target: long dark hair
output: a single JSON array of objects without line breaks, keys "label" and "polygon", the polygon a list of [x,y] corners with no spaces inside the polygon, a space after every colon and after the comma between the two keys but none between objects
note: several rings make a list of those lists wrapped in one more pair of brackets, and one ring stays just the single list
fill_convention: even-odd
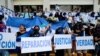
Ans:
[{"label": "long dark hair", "polygon": [[57,11],[55,14],[55,17],[59,17],[59,13]]},{"label": "long dark hair", "polygon": [[[34,25],[33,32],[34,30],[33,34],[39,34],[40,27],[37,25],[35,27]],[[37,28],[39,29],[36,29]]]},{"label": "long dark hair", "polygon": [[2,21],[4,17],[4,15],[0,15],[0,21]]},{"label": "long dark hair", "polygon": [[95,28],[95,31],[98,33],[100,33],[100,24],[97,24]]},{"label": "long dark hair", "polygon": [[56,33],[54,34],[63,34],[63,27],[58,27],[60,28],[56,29]]}]

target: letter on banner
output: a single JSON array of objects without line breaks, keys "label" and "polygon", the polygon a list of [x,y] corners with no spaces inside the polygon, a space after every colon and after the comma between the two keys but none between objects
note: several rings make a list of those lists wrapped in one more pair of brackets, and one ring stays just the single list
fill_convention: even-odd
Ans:
[{"label": "letter on banner", "polygon": [[1,33],[0,31],[0,49],[15,49],[16,47],[16,37],[14,33]]},{"label": "letter on banner", "polygon": [[56,34],[55,36],[54,34],[54,42],[55,48],[56,50],[63,49],[71,49],[72,48],[72,44],[71,35],[60,34]]},{"label": "letter on banner", "polygon": [[48,51],[52,51],[52,46],[51,48],[52,44],[51,46],[51,40],[52,36],[47,36],[43,37],[33,37],[21,38],[21,53],[26,53],[39,52]]},{"label": "letter on banner", "polygon": [[93,42],[93,36],[83,36],[81,37],[76,37],[76,50],[90,50],[95,48]]}]

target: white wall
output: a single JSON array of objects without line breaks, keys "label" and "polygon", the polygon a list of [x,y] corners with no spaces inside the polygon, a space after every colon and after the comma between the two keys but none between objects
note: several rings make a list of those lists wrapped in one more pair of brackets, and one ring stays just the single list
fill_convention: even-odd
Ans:
[{"label": "white wall", "polygon": [[93,0],[50,0],[50,4],[54,4],[67,5],[93,5]]},{"label": "white wall", "polygon": [[14,5],[43,5],[43,0],[14,0]]},{"label": "white wall", "polygon": [[46,11],[44,10],[50,11],[50,2],[49,4],[50,0],[44,0],[43,3],[43,10]]},{"label": "white wall", "polygon": [[14,10],[13,0],[8,0],[7,3],[7,7],[12,10]]},{"label": "white wall", "polygon": [[0,0],[0,5],[5,6],[5,0]]},{"label": "white wall", "polygon": [[69,5],[62,5],[64,6],[59,6],[60,10],[64,12],[67,11],[71,11],[71,6]]},{"label": "white wall", "polygon": [[[8,3],[4,2],[7,1],[7,0],[0,0],[0,5],[7,6],[9,7],[7,8],[13,9],[14,8],[13,5],[43,5],[43,9],[44,11],[47,7],[47,10],[50,10],[50,5],[56,5],[54,4],[65,5],[94,5],[94,11],[96,12],[100,11],[100,5],[98,5],[98,0],[9,0],[8,1]],[[70,10],[70,7],[69,8]],[[66,9],[66,8],[65,7],[65,9]]]},{"label": "white wall", "polygon": [[94,11],[96,12],[100,12],[100,5],[98,4],[98,0],[94,0]]}]

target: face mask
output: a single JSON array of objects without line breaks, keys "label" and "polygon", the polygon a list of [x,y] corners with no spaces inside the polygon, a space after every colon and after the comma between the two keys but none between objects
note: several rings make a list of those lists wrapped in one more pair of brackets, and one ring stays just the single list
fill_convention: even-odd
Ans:
[{"label": "face mask", "polygon": [[39,33],[39,29],[34,29],[34,34],[38,34]]}]

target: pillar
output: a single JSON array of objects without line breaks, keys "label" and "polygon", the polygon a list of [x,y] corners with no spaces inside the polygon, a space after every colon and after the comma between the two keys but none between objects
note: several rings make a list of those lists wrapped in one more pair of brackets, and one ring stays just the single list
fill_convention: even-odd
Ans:
[{"label": "pillar", "polygon": [[100,10],[98,2],[100,1],[96,0],[93,0],[94,4],[94,12],[99,12],[99,8]]},{"label": "pillar", "polygon": [[5,6],[5,0],[0,0],[0,6],[3,5],[1,6]]},{"label": "pillar", "polygon": [[47,10],[45,11],[50,11],[50,5],[49,1],[51,0],[44,0],[43,3],[43,11],[44,11]]},{"label": "pillar", "polygon": [[8,4],[7,7],[12,10],[14,10],[13,0],[8,0],[7,3]]}]

